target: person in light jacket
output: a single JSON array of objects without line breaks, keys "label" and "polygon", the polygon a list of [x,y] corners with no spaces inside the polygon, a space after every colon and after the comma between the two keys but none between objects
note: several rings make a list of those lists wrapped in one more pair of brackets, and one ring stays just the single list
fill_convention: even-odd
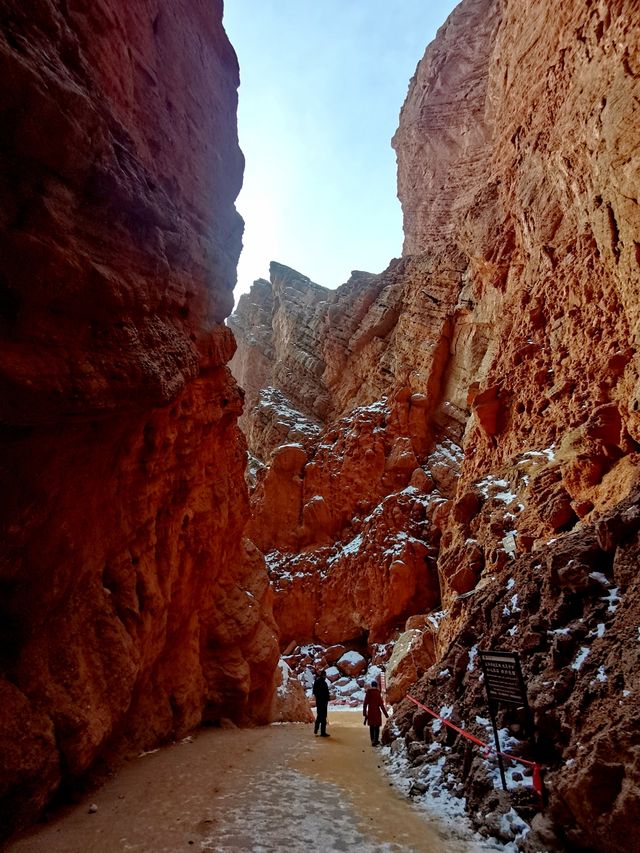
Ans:
[{"label": "person in light jacket", "polygon": [[376,681],[372,681],[371,686],[366,692],[363,707],[363,712],[365,723],[369,725],[370,737],[372,746],[379,746],[379,739],[380,729],[382,722],[382,712],[387,719],[389,717]]}]

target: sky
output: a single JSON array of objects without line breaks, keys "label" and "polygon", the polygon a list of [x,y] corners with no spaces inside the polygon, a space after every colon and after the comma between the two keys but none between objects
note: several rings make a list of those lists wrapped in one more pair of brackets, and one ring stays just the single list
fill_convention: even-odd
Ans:
[{"label": "sky", "polygon": [[241,80],[238,119],[240,145],[246,158],[244,184],[236,206],[245,220],[244,246],[239,265],[236,298],[258,277],[268,278],[271,259],[290,266],[326,287],[335,288],[347,280],[352,270],[382,271],[402,250],[402,213],[396,194],[396,161],[390,142],[398,124],[399,112],[417,63],[457,0],[225,0],[224,25],[239,58]]}]

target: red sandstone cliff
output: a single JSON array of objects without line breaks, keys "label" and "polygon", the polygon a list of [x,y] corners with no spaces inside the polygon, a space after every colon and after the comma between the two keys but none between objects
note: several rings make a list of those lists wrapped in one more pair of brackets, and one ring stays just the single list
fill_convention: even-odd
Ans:
[{"label": "red sandstone cliff", "polygon": [[[233,326],[239,341],[236,374],[243,385],[258,352],[272,388],[251,397],[249,446],[265,465],[253,493],[252,535],[267,554],[282,639],[379,642],[411,614],[439,607],[438,618],[410,623],[423,644],[413,680],[436,661],[416,690],[438,696],[438,674],[449,668],[453,680],[440,693],[470,714],[484,713],[480,689],[466,674],[470,647],[478,642],[522,652],[546,752],[551,812],[567,845],[622,851],[638,817],[639,794],[632,698],[638,691],[637,597],[635,512],[640,468],[640,359],[637,352],[639,314],[640,56],[637,2],[526,5],[515,0],[465,0],[452,15],[417,67],[394,140],[405,223],[405,257],[379,276],[358,275],[337,291],[308,297],[301,283],[296,294],[296,327],[285,336],[270,317],[289,312],[286,288],[260,284],[267,309],[254,327],[245,320],[256,293],[240,302]],[[290,346],[311,370],[303,374],[276,371],[269,348],[286,364]],[[400,719],[410,740],[428,739],[405,708]],[[618,533],[593,545],[596,528],[605,519]],[[584,671],[577,667],[582,642],[589,651]],[[564,685],[550,697],[542,688],[546,681]],[[313,429],[290,430],[314,418]]]},{"label": "red sandstone cliff", "polygon": [[221,325],[230,308],[243,224],[233,208],[244,168],[235,127],[237,61],[221,26],[222,2],[153,0],[23,4],[4,2],[0,43],[0,415],[1,425],[0,709],[0,833],[31,819],[61,785],[82,776],[98,758],[178,736],[204,719],[262,720],[268,716],[278,651],[263,557],[241,538],[249,506],[242,476],[246,448],[237,424],[242,398],[226,366],[234,351],[233,335]]}]

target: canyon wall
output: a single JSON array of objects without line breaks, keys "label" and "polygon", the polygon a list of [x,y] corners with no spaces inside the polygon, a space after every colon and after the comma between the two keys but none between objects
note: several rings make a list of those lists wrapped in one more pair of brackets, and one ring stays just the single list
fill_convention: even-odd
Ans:
[{"label": "canyon wall", "polygon": [[181,735],[203,720],[263,721],[270,711],[278,649],[263,555],[241,538],[249,507],[243,476],[246,444],[237,426],[243,399],[226,365],[235,349],[232,333],[222,323],[230,310],[243,224],[233,205],[242,181],[243,162],[236,131],[238,63],[222,27],[222,2],[207,0],[122,2],[118,0],[3,4],[0,43],[0,439],[1,443],[0,686],[0,834],[31,820],[63,785],[74,784],[103,756],[107,759]]},{"label": "canyon wall", "polygon": [[[413,77],[394,140],[405,229],[404,256],[379,275],[356,273],[339,290],[322,292],[279,264],[240,302],[232,325],[239,343],[234,369],[243,386],[258,362],[267,386],[253,388],[246,415],[256,478],[252,496],[251,534],[267,557],[282,639],[375,646],[407,628],[408,663],[397,667],[396,700],[410,687],[433,702],[456,701],[468,720],[487,715],[472,647],[520,651],[547,771],[548,804],[560,841],[532,835],[529,843],[622,851],[638,817],[640,763],[632,730],[640,661],[637,639],[637,525],[640,442],[639,320],[640,48],[637,2],[528,4],[512,0],[463,0],[429,46]],[[405,702],[399,708],[397,731],[416,744],[416,774],[424,757],[430,731]],[[490,811],[491,799],[474,768],[464,784],[469,802]],[[305,371],[280,369],[296,361]]]}]

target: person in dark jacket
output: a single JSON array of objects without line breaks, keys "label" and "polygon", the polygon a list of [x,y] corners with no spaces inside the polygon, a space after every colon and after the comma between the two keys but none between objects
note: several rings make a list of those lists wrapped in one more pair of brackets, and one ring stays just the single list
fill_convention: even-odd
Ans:
[{"label": "person in dark jacket", "polygon": [[365,696],[363,708],[363,712],[365,723],[369,725],[370,737],[372,746],[379,745],[380,728],[382,723],[382,712],[387,719],[389,717],[376,681],[371,681],[371,687],[367,689]]},{"label": "person in dark jacket", "polygon": [[314,682],[312,691],[316,701],[316,717],[314,729],[314,734],[318,734],[320,728],[320,736],[325,737],[329,737],[326,731],[328,702],[330,697],[329,690],[326,680],[326,674],[325,670],[321,670]]}]

